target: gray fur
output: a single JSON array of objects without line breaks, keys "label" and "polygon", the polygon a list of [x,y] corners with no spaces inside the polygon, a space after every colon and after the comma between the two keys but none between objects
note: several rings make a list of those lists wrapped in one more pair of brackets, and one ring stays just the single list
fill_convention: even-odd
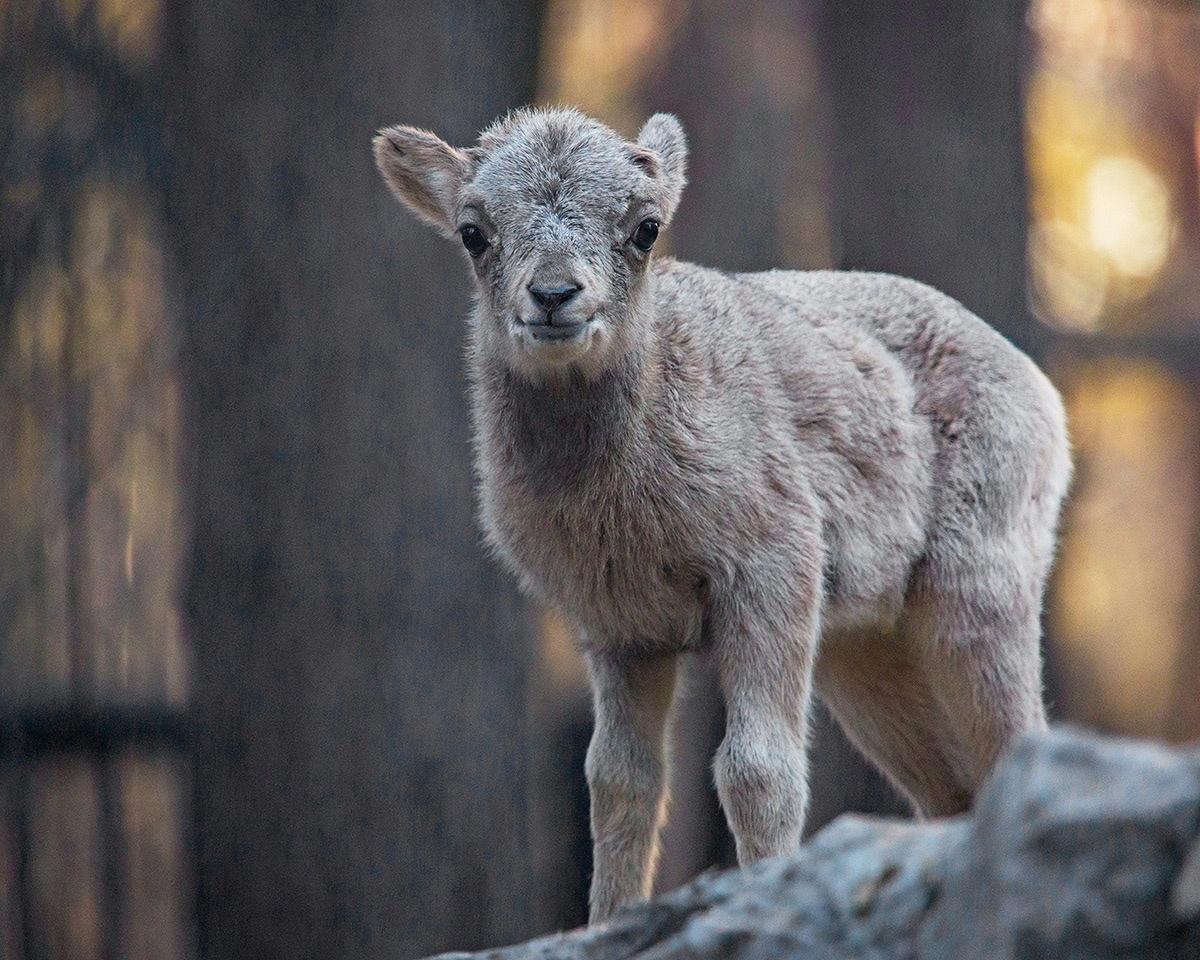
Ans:
[{"label": "gray fur", "polygon": [[[476,147],[459,151],[412,127],[392,127],[375,140],[379,168],[399,198],[450,236],[466,223],[478,224],[492,244],[472,265],[478,288],[468,334],[482,522],[489,541],[531,592],[560,608],[578,626],[594,682],[596,729],[587,760],[596,855],[590,914],[595,922],[648,891],[666,799],[664,742],[679,654],[708,649],[718,664],[727,703],[728,728],[714,765],[718,790],[744,863],[793,849],[800,839],[807,799],[807,719],[814,686],[854,740],[927,815],[965,808],[999,753],[1023,730],[1043,725],[1038,618],[1071,460],[1059,395],[1032,362],[959,303],[915,281],[877,274],[785,271],[730,275],[638,251],[629,239],[646,216],[668,224],[683,187],[686,146],[677,119],[656,114],[634,144],[573,110],[518,111],[488,129]],[[583,285],[566,305],[543,315],[526,290],[529,283]],[[537,340],[557,323],[581,332],[566,340]]]}]

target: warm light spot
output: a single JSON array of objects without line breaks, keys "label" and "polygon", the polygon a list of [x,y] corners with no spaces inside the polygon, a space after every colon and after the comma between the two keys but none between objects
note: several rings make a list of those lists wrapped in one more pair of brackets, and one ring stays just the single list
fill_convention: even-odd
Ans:
[{"label": "warm light spot", "polygon": [[[156,197],[130,183],[79,179],[68,210],[69,230],[53,225],[46,233],[71,237],[66,249],[51,244],[23,279],[13,308],[11,348],[0,356],[0,449],[9,455],[8,470],[0,469],[0,557],[20,557],[20,563],[0,564],[0,603],[7,611],[14,642],[0,650],[0,699],[43,697],[72,680],[88,684],[91,696],[183,702],[187,693],[187,669],[178,602],[184,534],[178,475],[181,411],[176,343],[167,308],[161,222]],[[84,430],[66,429],[75,418]]]},{"label": "warm light spot", "polygon": [[68,533],[62,447],[54,431],[60,428],[64,410],[60,388],[62,348],[68,303],[69,276],[55,265],[38,262],[25,277],[10,318],[12,333],[9,350],[0,355],[0,558],[20,558],[17,562],[0,562],[0,604],[8,624],[7,643],[0,645],[0,701],[15,703],[26,699],[35,691],[64,691],[70,675],[66,565]]},{"label": "warm light spot", "polygon": [[1180,5],[1135,3],[1128,0],[1033,0],[1030,14],[1037,50],[1037,65],[1027,86],[1026,115],[1031,218],[1030,271],[1035,310],[1050,323],[1078,330],[1123,334],[1177,326],[1195,314],[1194,283],[1197,248],[1185,204],[1195,204],[1195,195],[1180,178],[1193,153],[1172,117],[1186,116],[1200,88],[1200,61],[1195,56],[1198,19]]},{"label": "warm light spot", "polygon": [[1193,144],[1197,192],[1200,196],[1200,92],[1198,92],[1198,98],[1194,123]]},{"label": "warm light spot", "polygon": [[1040,305],[1061,325],[1089,332],[1097,329],[1103,311],[1109,276],[1108,260],[1092,248],[1084,231],[1070,220],[1048,220],[1032,226],[1029,242],[1031,279],[1034,292]]},{"label": "warm light spot", "polygon": [[178,767],[173,760],[131,751],[116,762],[123,800],[120,810],[130,853],[123,893],[130,908],[125,915],[126,956],[153,958],[187,957],[193,954],[187,947],[187,918],[180,910],[185,898],[163,896],[163,890],[186,889],[189,865],[187,848],[180,841],[187,835],[183,821],[186,800]]},{"label": "warm light spot", "polygon": [[122,56],[133,65],[143,65],[149,62],[157,53],[160,15],[158,0],[97,0],[96,15],[102,34],[112,42]]},{"label": "warm light spot", "polygon": [[24,290],[15,305],[12,316],[13,346],[11,357],[22,375],[31,377],[41,365],[51,369],[60,362],[65,327],[66,301],[69,279],[63,271],[38,264],[31,272]]},{"label": "warm light spot", "polygon": [[1200,430],[1192,414],[1194,395],[1165,371],[1148,363],[1127,362],[1081,367],[1064,379],[1078,467],[1077,480],[1065,523],[1051,621],[1064,675],[1065,707],[1070,718],[1133,734],[1161,736],[1168,732],[1178,659],[1195,626],[1190,612],[1197,567],[1194,532],[1199,515],[1195,491],[1200,488]]},{"label": "warm light spot", "polygon": [[1054,324],[1089,332],[1102,326],[1111,288],[1109,259],[1094,247],[1082,217],[1086,211],[1083,189],[1089,167],[1105,137],[1106,119],[1094,104],[1058,76],[1041,71],[1031,83],[1026,112],[1029,131],[1028,155],[1030,168],[1032,221],[1029,242],[1031,286],[1038,312]]},{"label": "warm light spot", "polygon": [[134,544],[133,523],[137,513],[137,479],[135,475],[130,481],[127,530],[124,554],[124,573],[127,584],[132,584],[134,577]]},{"label": "warm light spot", "polygon": [[1124,0],[1037,0],[1033,7],[1031,19],[1039,34],[1056,48],[1054,52],[1094,69],[1101,58],[1129,59],[1138,53],[1138,5]]},{"label": "warm light spot", "polygon": [[105,892],[104,848],[98,840],[102,835],[102,803],[95,765],[69,752],[53,753],[38,763],[30,764],[27,802],[30,870],[26,886],[33,916],[52,918],[53,939],[41,940],[53,946],[48,955],[67,958],[90,958],[104,956],[102,949],[105,912],[108,908]]},{"label": "warm light spot", "polygon": [[1087,225],[1092,246],[1106,255],[1114,268],[1129,276],[1151,277],[1162,267],[1168,253],[1172,228],[1169,194],[1161,178],[1144,163],[1132,156],[1104,156],[1091,165],[1086,182]]},{"label": "warm light spot", "polygon": [[86,377],[89,395],[88,460],[93,466],[86,515],[85,602],[93,612],[97,642],[103,649],[95,682],[137,694],[181,698],[187,686],[176,595],[180,575],[181,511],[178,494],[177,443],[179,428],[178,381],[164,291],[164,266],[158,220],[147,196],[125,186],[97,182],[81,193],[71,259],[80,293],[73,357],[77,374]]},{"label": "warm light spot", "polygon": [[561,695],[586,689],[587,680],[585,667],[571,628],[559,614],[547,609],[541,616],[540,630],[543,673]]},{"label": "warm light spot", "polygon": [[554,0],[547,13],[546,48],[543,57],[542,95],[548,99],[576,106],[618,127],[634,129],[639,119],[629,112],[630,93],[645,79],[648,69],[656,63],[655,49],[686,11],[687,4],[678,0]]}]

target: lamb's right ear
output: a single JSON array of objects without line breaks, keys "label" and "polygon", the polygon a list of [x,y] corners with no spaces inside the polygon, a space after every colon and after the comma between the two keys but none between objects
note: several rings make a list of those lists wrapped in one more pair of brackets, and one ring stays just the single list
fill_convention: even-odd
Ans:
[{"label": "lamb's right ear", "polygon": [[651,163],[642,165],[654,178],[660,181],[663,190],[664,216],[669,219],[678,203],[686,181],[686,171],[688,148],[682,124],[675,115],[667,113],[656,113],[647,120],[637,137],[637,145],[652,151]]},{"label": "lamb's right ear", "polygon": [[473,165],[469,154],[446,143],[429,131],[407,126],[395,126],[379,130],[373,142],[376,164],[385,181],[397,198],[421,218],[451,237],[455,231],[454,214],[457,197],[462,186],[472,174]]}]

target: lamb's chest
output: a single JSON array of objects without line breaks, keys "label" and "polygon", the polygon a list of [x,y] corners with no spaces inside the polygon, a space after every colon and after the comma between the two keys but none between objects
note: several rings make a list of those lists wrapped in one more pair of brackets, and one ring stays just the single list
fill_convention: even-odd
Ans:
[{"label": "lamb's chest", "polygon": [[[585,628],[589,644],[630,644],[681,649],[700,642],[706,581],[685,540],[686,524],[667,525],[659,517],[646,517],[637,511],[585,501],[532,505],[518,499],[493,505],[492,520],[502,550],[534,592],[558,606]],[[669,538],[663,534],[668,529],[676,536]]]}]

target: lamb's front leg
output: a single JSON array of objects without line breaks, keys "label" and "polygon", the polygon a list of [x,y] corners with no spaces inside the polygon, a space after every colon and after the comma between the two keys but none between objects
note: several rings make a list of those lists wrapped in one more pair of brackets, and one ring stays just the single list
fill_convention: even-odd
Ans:
[{"label": "lamb's front leg", "polygon": [[807,745],[811,682],[816,646],[818,615],[816,586],[804,575],[790,584],[786,597],[747,589],[721,606],[716,641],[719,668],[726,701],[727,727],[714,767],[718,794],[735,838],[740,866],[765,858],[795,851],[800,843],[808,800]]},{"label": "lamb's front leg", "polygon": [[590,794],[594,858],[589,921],[595,923],[608,919],[619,907],[649,895],[657,853],[657,835],[665,812],[666,798],[665,732],[673,695],[677,657],[623,658],[592,652],[588,658],[594,698],[595,726],[585,765]]}]

